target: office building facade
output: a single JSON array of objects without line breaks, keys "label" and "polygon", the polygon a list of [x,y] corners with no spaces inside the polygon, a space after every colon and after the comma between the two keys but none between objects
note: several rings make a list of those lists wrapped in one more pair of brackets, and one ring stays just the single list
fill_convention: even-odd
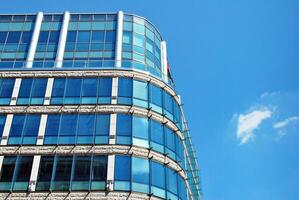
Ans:
[{"label": "office building facade", "polygon": [[180,97],[176,94],[169,72],[167,60],[166,45],[157,29],[147,20],[141,17],[121,12],[116,13],[94,14],[63,13],[57,14],[42,13],[30,14],[0,15],[0,155],[0,199],[148,199],[195,200],[200,199],[200,192],[198,166],[184,115],[182,110]]}]

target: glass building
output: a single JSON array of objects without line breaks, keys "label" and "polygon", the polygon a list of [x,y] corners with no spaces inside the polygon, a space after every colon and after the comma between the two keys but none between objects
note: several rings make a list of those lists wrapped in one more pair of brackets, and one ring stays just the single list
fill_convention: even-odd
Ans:
[{"label": "glass building", "polygon": [[44,13],[30,14],[0,15],[0,199],[7,199],[157,199],[180,200],[200,200],[199,169],[181,104],[181,98],[175,93],[174,85],[169,73],[166,50],[166,45],[157,29],[147,20],[141,17],[119,11],[118,13],[104,13],[84,14],[72,13],[48,14]]}]

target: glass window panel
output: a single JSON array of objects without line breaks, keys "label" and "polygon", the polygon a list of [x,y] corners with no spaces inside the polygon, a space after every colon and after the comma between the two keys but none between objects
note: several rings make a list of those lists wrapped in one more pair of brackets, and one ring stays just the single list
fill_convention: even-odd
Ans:
[{"label": "glass window panel", "polygon": [[136,182],[146,184],[150,183],[149,182],[149,160],[135,157],[132,157],[132,182]]},{"label": "glass window panel", "polygon": [[89,156],[79,156],[75,157],[75,165],[74,170],[73,181],[89,181],[90,179],[90,173],[91,157]]},{"label": "glass window panel", "polygon": [[115,172],[114,170],[115,176],[115,180],[124,181],[130,181],[131,179],[131,157],[127,156],[115,156]]},{"label": "glass window panel", "polygon": [[90,31],[78,31],[78,37],[77,41],[80,42],[89,42],[90,41],[90,37],[91,33]]},{"label": "glass window panel", "polygon": [[123,34],[123,43],[132,44],[132,32],[128,31],[124,31]]},{"label": "glass window panel", "polygon": [[76,41],[76,37],[77,31],[68,31],[67,36],[67,42],[75,42]]},{"label": "glass window panel", "polygon": [[151,141],[152,141],[159,144],[163,145],[164,144],[164,140],[163,125],[160,123],[154,120],[151,120]]},{"label": "glass window panel", "polygon": [[31,97],[44,97],[45,95],[45,93],[47,82],[48,79],[44,78],[36,78],[35,80],[34,78],[33,87],[31,93]]},{"label": "glass window panel", "polygon": [[177,194],[178,191],[177,190],[178,186],[177,188],[177,173],[173,170],[169,168],[166,168],[167,176],[166,175],[167,179],[167,187],[168,191],[173,192],[171,193]]},{"label": "glass window panel", "polygon": [[81,92],[81,87],[82,79],[80,78],[71,78],[67,79],[67,80],[65,96],[74,97],[79,97]]},{"label": "glass window panel", "polygon": [[65,190],[69,189],[69,183],[71,176],[72,162],[72,158],[74,157],[68,156],[57,156],[56,160],[57,162],[56,166],[55,173],[54,181],[56,182],[54,185],[54,190]]},{"label": "glass window panel", "polygon": [[147,101],[148,97],[148,87],[146,82],[145,82],[134,80],[133,85],[133,94],[134,98],[142,99],[143,100]]},{"label": "glass window panel", "polygon": [[70,114],[66,115],[61,115],[60,132],[61,135],[76,135],[77,123],[78,115],[74,114]]},{"label": "glass window panel", "polygon": [[55,97],[60,97],[64,96],[64,94],[66,79],[64,78],[56,78],[55,80],[54,78],[54,83],[52,92],[52,96]]},{"label": "glass window panel", "polygon": [[46,181],[50,182],[51,180],[53,168],[54,160],[54,156],[42,156],[41,159],[39,169],[37,182],[42,181]]},{"label": "glass window panel", "polygon": [[6,98],[10,98],[11,97],[14,85],[15,79],[2,79],[1,84],[1,85],[0,97]]},{"label": "glass window panel", "polygon": [[[3,160],[3,162],[0,175],[0,184],[2,187],[2,182],[11,182],[12,180],[14,171],[17,158],[17,156],[5,156]],[[0,191],[1,190],[4,188],[0,187]]]},{"label": "glass window panel", "polygon": [[99,114],[97,115],[96,126],[96,134],[99,135],[107,135],[109,134],[110,124],[110,115],[108,114]]},{"label": "glass window panel", "polygon": [[100,78],[99,81],[99,90],[98,92],[99,96],[105,97],[109,97],[111,96],[112,82],[112,78]]},{"label": "glass window panel", "polygon": [[134,32],[144,35],[145,31],[145,29],[144,25],[139,24],[135,23],[133,25]]},{"label": "glass window panel", "polygon": [[21,43],[29,43],[30,41],[32,32],[23,32],[22,35],[21,39]]},{"label": "glass window panel", "polygon": [[78,135],[92,135],[94,134],[95,126],[95,115],[91,114],[79,114],[78,126],[78,130],[77,131]]},{"label": "glass window panel", "polygon": [[163,90],[161,88],[154,85],[150,84],[150,102],[161,107],[162,107],[162,94]]},{"label": "glass window panel", "polygon": [[144,47],[144,36],[139,34],[134,33],[133,44],[141,47]]},{"label": "glass window panel", "polygon": [[25,97],[29,98],[30,97],[30,93],[32,88],[33,80],[33,78],[24,78],[26,79],[22,79],[20,89],[18,96],[18,97],[22,97],[25,98]]},{"label": "glass window panel", "polygon": [[9,33],[7,39],[7,41],[5,42],[10,43],[19,43],[20,38],[21,34],[21,32],[19,31],[12,31],[10,32]]},{"label": "glass window panel", "polygon": [[1,31],[0,34],[0,43],[5,43],[8,32]]},{"label": "glass window panel", "polygon": [[20,156],[18,160],[17,168],[14,175],[15,179],[14,181],[18,182],[19,181],[24,181],[28,182],[30,178],[32,164],[33,158],[33,156]]},{"label": "glass window panel", "polygon": [[117,130],[116,131],[117,135],[127,136],[131,136],[132,126],[132,117],[131,115],[121,114],[117,114],[117,128],[116,126]]},{"label": "glass window panel", "polygon": [[0,140],[1,142],[1,138],[3,133],[3,131],[6,119],[6,115],[0,115]]},{"label": "glass window panel", "polygon": [[47,43],[49,35],[49,31],[40,31],[38,43]]},{"label": "glass window panel", "polygon": [[47,123],[45,133],[46,137],[48,135],[58,135],[60,119],[61,115],[57,114],[56,115],[50,114],[52,115],[48,115],[47,119]]},{"label": "glass window panel", "polygon": [[151,184],[155,186],[159,187],[163,189],[165,189],[165,170],[164,166],[156,162],[152,161],[151,164]]},{"label": "glass window panel", "polygon": [[106,31],[105,40],[105,42],[115,42],[115,39],[116,35],[115,31]]},{"label": "glass window panel", "polygon": [[105,32],[103,31],[92,31],[92,38],[91,42],[104,42],[104,38]]},{"label": "glass window panel", "polygon": [[133,116],[133,136],[136,137],[148,140],[148,122],[147,118],[145,118]]},{"label": "glass window panel", "polygon": [[101,181],[105,181],[107,177],[107,163],[108,161],[107,156],[95,156],[93,157],[92,170],[92,180]]},{"label": "glass window panel", "polygon": [[23,131],[23,135],[26,136],[37,136],[39,128],[40,119],[40,115],[27,115],[26,120],[26,121]]},{"label": "glass window panel", "polygon": [[49,41],[50,42],[54,43],[52,42],[57,43],[59,39],[59,36],[60,32],[58,31],[51,31]]},{"label": "glass window panel", "polygon": [[128,78],[119,78],[118,92],[118,96],[125,97],[132,97],[132,79]]},{"label": "glass window panel", "polygon": [[22,134],[23,129],[25,120],[25,115],[14,115],[10,131],[10,136],[21,136]]},{"label": "glass window panel", "polygon": [[82,90],[82,96],[85,97],[96,97],[97,95],[97,91],[98,79],[96,78],[85,78],[83,79]]}]

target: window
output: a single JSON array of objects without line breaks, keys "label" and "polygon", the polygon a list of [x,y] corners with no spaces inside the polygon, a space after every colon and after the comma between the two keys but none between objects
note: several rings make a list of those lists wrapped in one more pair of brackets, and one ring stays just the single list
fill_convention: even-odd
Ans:
[{"label": "window", "polygon": [[172,132],[169,128],[166,127],[165,129],[166,141],[166,152],[168,155],[170,157],[175,160],[176,159],[175,148],[175,136],[176,134]]},{"label": "window", "polygon": [[107,173],[107,156],[76,156],[42,156],[39,169],[37,181],[37,191],[46,190],[61,190],[63,191],[71,189],[72,190],[104,190],[106,185]]},{"label": "window", "polygon": [[151,143],[151,147],[154,148],[152,149],[161,153],[164,153],[164,136],[163,125],[160,123],[154,120],[151,120],[150,123],[150,127]]},{"label": "window", "polygon": [[139,106],[147,108],[148,106],[148,86],[146,82],[145,82],[134,80],[133,83],[133,104]]},{"label": "window", "polygon": [[169,168],[166,168],[167,186],[167,191],[168,189],[167,195],[167,199],[177,199],[176,195],[178,194],[178,187],[177,180],[178,176],[176,172],[173,170]]},{"label": "window", "polygon": [[31,144],[35,144],[38,133],[40,120],[40,115],[25,115],[19,114],[21,115],[14,115],[11,128],[10,131],[8,142],[9,145]]},{"label": "window", "polygon": [[163,90],[159,87],[156,86],[152,84],[150,84],[149,87],[149,93],[150,97],[149,100],[150,104],[150,108],[151,108],[155,111],[161,114],[162,114],[162,109],[163,105],[162,102],[163,104],[162,94]]},{"label": "window", "polygon": [[23,105],[32,104],[42,105],[44,101],[45,91],[46,91],[47,79],[43,78],[41,79],[35,78],[37,79],[29,78],[25,78],[27,79],[22,79],[20,89],[18,96],[17,104],[19,105]]},{"label": "window", "polygon": [[148,120],[147,118],[143,118],[134,116],[133,119],[133,144],[138,146],[147,147],[145,148],[149,147],[148,140],[148,131],[149,133],[148,124]]},{"label": "window", "polygon": [[9,105],[13,90],[14,87],[15,79],[0,79],[0,105]]},{"label": "window", "polygon": [[71,176],[72,162],[72,157],[70,156],[57,156],[56,163],[57,161],[56,165],[54,181],[53,186],[53,190],[68,190],[69,188]]},{"label": "window", "polygon": [[90,173],[91,167],[90,169],[91,163],[91,157],[89,156],[78,156],[76,157],[75,158],[75,163],[74,161],[75,166],[74,169],[74,173],[72,183],[72,190],[88,190],[89,188]]},{"label": "window", "polygon": [[36,189],[37,191],[42,190],[48,190],[50,189],[50,185],[52,176],[54,160],[54,156],[42,156],[40,162],[38,175]]},{"label": "window", "polygon": [[64,114],[62,115],[48,115],[46,128],[45,135],[44,144],[103,144],[107,144],[108,140],[110,124],[110,115],[108,114]]},{"label": "window", "polygon": [[139,192],[148,193],[149,191],[148,185],[149,183],[149,162],[148,160],[135,157],[132,157],[132,190],[135,191]]},{"label": "window", "polygon": [[121,104],[132,104],[133,84],[133,80],[129,78],[118,78],[118,103]]},{"label": "window", "polygon": [[11,191],[9,190],[18,191],[25,191],[27,190],[30,177],[33,158],[32,156],[5,156],[3,161],[1,173],[0,178],[0,191]]},{"label": "window", "polygon": [[53,91],[52,92],[51,104],[106,104],[110,104],[111,98],[112,78],[83,78],[85,79],[77,78],[71,78],[61,79],[57,78],[59,79],[54,79]]},{"label": "window", "polygon": [[1,141],[3,132],[5,124],[6,119],[6,115],[0,115],[0,143]]},{"label": "window", "polygon": [[132,116],[130,115],[121,114],[117,114],[117,118],[116,133],[116,140],[117,144],[131,144],[132,128]]},{"label": "window", "polygon": [[115,182],[114,189],[117,190],[126,190],[126,191],[130,190],[131,172],[131,157],[127,156],[115,156],[115,167],[114,176]]},{"label": "window", "polygon": [[169,119],[173,121],[173,98],[168,93],[164,91],[164,112]]},{"label": "window", "polygon": [[163,165],[158,163],[154,161],[151,161],[151,192],[156,196],[163,198],[165,198],[165,192],[166,186],[165,182],[166,178],[165,173],[165,169]]}]

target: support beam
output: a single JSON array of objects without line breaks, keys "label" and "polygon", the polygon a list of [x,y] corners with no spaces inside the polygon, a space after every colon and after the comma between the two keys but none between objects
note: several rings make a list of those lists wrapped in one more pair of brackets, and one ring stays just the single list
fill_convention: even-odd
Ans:
[{"label": "support beam", "polygon": [[42,12],[38,12],[36,18],[35,24],[31,39],[29,50],[27,55],[26,64],[26,68],[32,68],[33,63],[38,41],[39,36],[42,23],[43,18],[43,14]]},{"label": "support beam", "polygon": [[161,41],[161,61],[162,77],[164,81],[168,83],[168,72],[166,71],[168,71],[167,67],[168,69],[167,54],[166,43],[165,41]]},{"label": "support beam", "polygon": [[17,78],[16,77],[15,82],[12,94],[10,105],[16,105],[18,95],[20,88],[21,82],[21,78]]},{"label": "support beam", "polygon": [[60,35],[58,45],[56,56],[55,65],[56,68],[60,68],[62,67],[64,54],[66,42],[68,29],[69,22],[70,18],[70,13],[65,11],[62,26],[62,27],[60,31]]}]

